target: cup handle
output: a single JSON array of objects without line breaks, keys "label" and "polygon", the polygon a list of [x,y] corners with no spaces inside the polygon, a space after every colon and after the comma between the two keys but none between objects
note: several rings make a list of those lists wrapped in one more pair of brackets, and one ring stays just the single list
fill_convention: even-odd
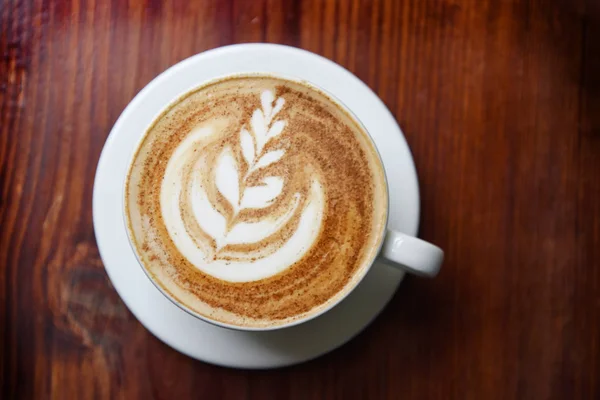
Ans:
[{"label": "cup handle", "polygon": [[428,277],[435,277],[439,272],[444,256],[444,252],[439,247],[417,238],[392,230],[388,230],[379,257],[385,264],[399,268],[416,275]]}]

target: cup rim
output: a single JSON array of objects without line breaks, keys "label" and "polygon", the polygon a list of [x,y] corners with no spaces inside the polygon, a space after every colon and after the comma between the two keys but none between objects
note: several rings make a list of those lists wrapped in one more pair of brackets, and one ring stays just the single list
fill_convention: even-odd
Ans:
[{"label": "cup rim", "polygon": [[[122,198],[122,215],[129,246],[130,246],[139,266],[150,281],[169,301],[188,314],[205,322],[219,327],[237,331],[262,332],[279,330],[288,328],[305,323],[325,314],[340,303],[355,290],[373,266],[383,247],[389,222],[389,185],[384,163],[375,141],[368,130],[362,122],[350,108],[336,96],[325,89],[305,79],[275,72],[256,71],[225,74],[204,81],[187,89],[165,105],[152,119],[135,145],[127,164],[126,172],[123,178],[121,200]],[[225,80],[236,78],[250,78],[252,77],[269,77],[293,82],[305,86],[322,94],[335,104],[353,120],[359,127],[368,139],[374,151],[383,177],[385,192],[385,216],[374,252],[372,257],[361,266],[360,272],[353,277],[352,282],[347,284],[343,289],[325,302],[331,302],[318,311],[300,318],[281,324],[269,326],[247,326],[231,324],[216,320],[195,311],[178,299],[164,288],[155,279],[145,266],[134,243],[134,236],[131,230],[127,210],[127,186],[133,164],[150,128],[170,109],[187,96],[203,88]],[[148,96],[148,92],[142,93],[144,98]],[[151,81],[147,86],[151,86],[155,81]],[[169,68],[173,68],[176,64]]]}]

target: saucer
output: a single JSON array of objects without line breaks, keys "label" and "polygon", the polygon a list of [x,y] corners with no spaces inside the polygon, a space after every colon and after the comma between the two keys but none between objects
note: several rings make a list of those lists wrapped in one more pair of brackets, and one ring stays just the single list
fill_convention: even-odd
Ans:
[{"label": "saucer", "polygon": [[205,81],[230,74],[256,72],[268,72],[309,81],[331,93],[343,102],[362,122],[374,140],[382,158],[388,181],[390,203],[389,228],[416,236],[419,219],[419,192],[416,172],[408,146],[396,121],[377,95],[349,71],[327,59],[303,50],[274,44],[243,44],[218,48],[191,57],[166,70],[142,89],[126,108],[115,124],[104,146],[96,172],[93,197],[93,222],[99,251],[112,284],[128,308],[149,331],[169,346],[193,358],[222,366],[242,368],[272,368],[292,365],[318,357],[344,344],[368,326],[393,296],[404,275],[401,271],[376,262],[363,280],[348,297],[330,311],[308,322],[281,330],[258,332],[242,332],[219,327],[195,318],[172,303],[150,282],[138,262],[128,242],[123,213],[123,184],[128,164],[137,143],[156,115],[175,98]]}]

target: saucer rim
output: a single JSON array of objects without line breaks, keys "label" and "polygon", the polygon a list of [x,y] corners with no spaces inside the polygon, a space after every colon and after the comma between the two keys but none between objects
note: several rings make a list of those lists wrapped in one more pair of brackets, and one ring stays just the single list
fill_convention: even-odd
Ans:
[{"label": "saucer rim", "polygon": [[[362,86],[363,92],[369,95],[369,101],[388,114],[400,135],[397,135],[401,142],[407,155],[406,160],[413,171],[404,171],[413,177],[413,190],[408,190],[414,198],[412,204],[414,210],[405,212],[412,215],[412,226],[404,226],[403,232],[412,235],[417,235],[420,212],[420,204],[418,179],[412,155],[400,128],[388,109],[372,90],[350,72],[332,61],[308,51],[287,46],[270,44],[241,44],[217,48],[192,56],[172,66],[160,74],[143,88],[126,107],[113,126],[104,146],[99,160],[94,181],[93,208],[94,229],[100,254],[110,279],[115,289],[126,305],[142,325],[163,342],[180,352],[194,358],[217,365],[242,368],[270,368],[281,367],[311,360],[342,346],[361,332],[380,314],[390,300],[403,279],[403,274],[399,279],[384,305],[379,309],[374,311],[370,319],[359,329],[349,335],[347,335],[334,346],[321,352],[286,363],[260,363],[256,366],[250,365],[240,365],[208,357],[201,357],[189,351],[174,340],[165,337],[149,327],[145,319],[137,311],[137,306],[130,303],[131,299],[119,289],[118,278],[107,262],[108,245],[104,241],[104,232],[100,231],[101,208],[97,204],[104,194],[96,184],[104,171],[103,167],[108,163],[116,140],[126,119],[131,117],[134,112],[143,113],[144,109],[138,109],[140,103],[155,86],[165,84],[171,77],[192,65],[205,62],[211,58],[217,58],[232,52],[237,53],[247,51],[271,51],[290,54],[294,52],[297,57],[308,59],[314,64],[323,63],[338,71],[340,78],[340,86],[342,80],[352,80],[354,85]],[[264,72],[296,77],[319,87],[319,85],[299,75],[265,71]],[[327,88],[322,89],[331,93],[343,104],[347,104],[343,96]],[[373,134],[367,129],[378,150],[381,145]],[[381,156],[388,181],[391,174],[387,171],[385,158]],[[210,322],[198,319],[199,323],[210,324]],[[266,333],[270,331],[255,331],[254,334]],[[357,113],[357,119],[362,122],[362,118]],[[326,313],[318,318],[328,318]],[[405,225],[411,225],[410,221],[404,221]],[[351,107],[346,105],[351,112],[355,112]],[[390,215],[393,202],[390,200]],[[229,329],[223,326],[216,329]],[[237,331],[242,334],[250,331]],[[166,99],[167,104],[173,99]],[[375,264],[368,269],[376,268]],[[187,315],[196,320],[195,316]]]}]

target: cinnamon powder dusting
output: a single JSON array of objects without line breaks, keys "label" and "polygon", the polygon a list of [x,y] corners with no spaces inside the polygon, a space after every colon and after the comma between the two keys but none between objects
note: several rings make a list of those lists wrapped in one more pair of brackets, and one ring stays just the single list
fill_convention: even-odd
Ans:
[{"label": "cinnamon powder dusting", "polygon": [[[261,75],[235,77],[215,82],[186,94],[159,116],[148,130],[134,157],[126,185],[126,209],[130,236],[145,269],[162,288],[193,311],[224,323],[254,327],[280,325],[317,312],[342,295],[362,276],[375,255],[384,230],[387,213],[387,197],[384,173],[376,151],[362,128],[325,94],[303,84],[269,76]],[[167,165],[178,145],[197,127],[211,121],[219,121],[219,131],[199,153],[205,158],[206,169],[213,168],[218,155],[226,145],[233,149],[233,157],[243,166],[243,155],[238,143],[240,129],[260,105],[260,93],[267,89],[286,100],[277,117],[286,121],[285,131],[266,145],[265,152],[285,148],[286,156],[251,176],[248,184],[257,184],[266,176],[282,176],[284,183],[282,192],[274,203],[264,208],[249,208],[236,214],[221,193],[209,182],[204,182],[209,200],[221,214],[231,216],[233,223],[257,221],[268,216],[283,215],[292,201],[297,198],[299,211],[307,205],[311,184],[316,178],[324,194],[324,207],[318,235],[313,244],[295,264],[268,278],[249,282],[231,282],[219,279],[204,272],[180,254],[168,232],[161,211],[161,186]],[[223,259],[251,263],[263,254],[272,254],[292,236],[298,226],[301,213],[297,212],[274,234],[256,243],[226,245],[221,251]],[[180,203],[181,216],[187,231],[200,248],[215,246],[212,240],[192,219],[191,204],[182,199]],[[180,177],[184,181],[192,175]]]}]

